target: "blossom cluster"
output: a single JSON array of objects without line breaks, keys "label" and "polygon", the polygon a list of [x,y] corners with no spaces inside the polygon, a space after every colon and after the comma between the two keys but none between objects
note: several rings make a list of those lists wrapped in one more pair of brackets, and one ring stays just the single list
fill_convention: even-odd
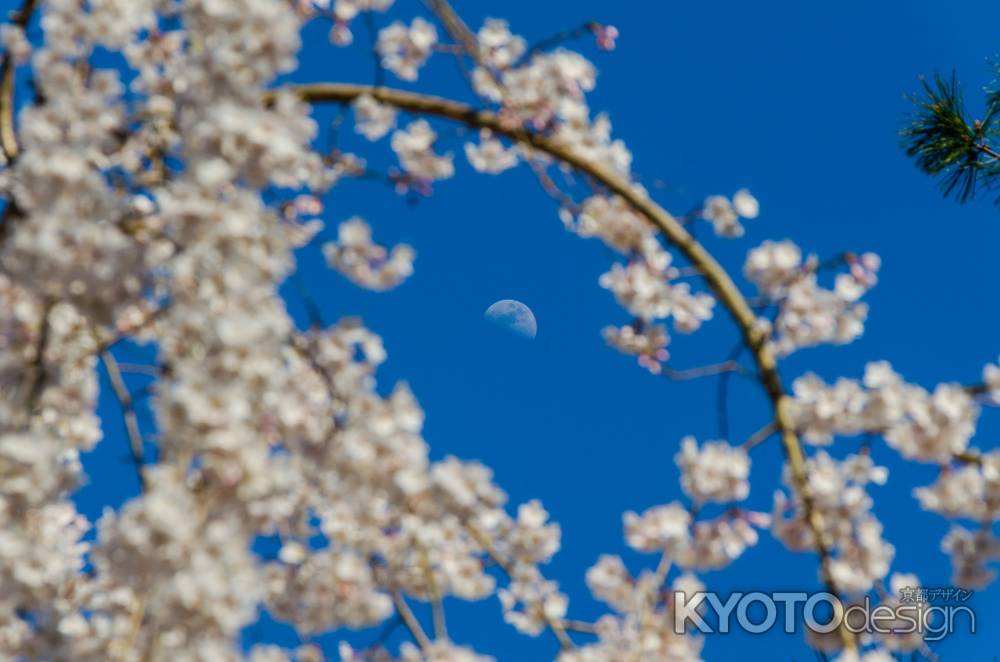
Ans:
[{"label": "blossom cluster", "polygon": [[413,81],[417,79],[419,68],[427,61],[437,40],[437,30],[432,24],[420,17],[416,17],[409,26],[397,21],[380,31],[376,44],[376,50],[381,58],[382,65],[403,80]]},{"label": "blossom cluster", "polygon": [[750,193],[747,189],[741,189],[733,195],[732,200],[720,195],[711,196],[705,200],[701,216],[712,223],[715,233],[720,236],[733,238],[742,236],[745,231],[740,222],[740,218],[753,219],[759,215],[759,203]]},{"label": "blossom cluster", "polygon": [[876,283],[876,275],[881,262],[876,254],[867,253],[860,257],[849,255],[846,260],[850,268],[848,272],[837,275],[833,289],[824,288],[819,284],[818,271],[821,265],[814,255],[804,260],[800,249],[790,241],[775,242],[768,240],[749,252],[744,267],[744,275],[756,285],[766,301],[778,308],[775,319],[760,318],[762,323],[770,333],[772,346],[778,355],[785,356],[799,349],[825,343],[844,344],[851,342],[863,333],[869,307],[858,300]]},{"label": "blossom cluster", "polygon": [[[623,517],[626,543],[636,551],[659,554],[661,559],[655,570],[642,570],[636,577],[630,573],[621,557],[605,553],[587,573],[586,581],[594,597],[609,605],[614,612],[601,617],[593,626],[598,642],[561,654],[559,662],[583,662],[626,659],[699,660],[704,639],[690,634],[680,634],[674,630],[673,604],[665,597],[671,590],[692,593],[705,589],[695,572],[727,567],[758,541],[757,528],[770,526],[770,518],[764,513],[734,510],[710,519],[697,519],[691,512],[706,501],[737,501],[746,497],[746,474],[750,465],[744,453],[721,442],[709,442],[699,449],[693,438],[686,438],[676,459],[682,470],[681,486],[694,499],[690,508],[674,502],[650,508],[642,513],[626,512]],[[681,570],[668,582],[671,566]]]},{"label": "blossom cluster", "polygon": [[337,241],[324,244],[323,249],[330,266],[358,285],[373,290],[385,290],[396,286],[413,273],[414,250],[406,244],[397,245],[390,251],[372,242],[370,226],[357,216],[340,224]]},{"label": "blossom cluster", "polygon": [[806,441],[816,444],[829,444],[836,435],[854,435],[865,432],[882,434],[888,444],[907,458],[926,462],[949,463],[954,456],[965,451],[974,432],[980,409],[973,396],[958,384],[939,384],[932,393],[917,385],[907,384],[885,361],[867,364],[863,380],[839,379],[832,385],[827,385],[816,375],[808,374],[794,381],[791,416]]},{"label": "blossom cluster", "polygon": [[[883,527],[872,512],[873,501],[866,489],[868,485],[880,485],[886,483],[888,472],[884,467],[876,466],[868,454],[853,454],[840,461],[821,450],[807,461],[812,510],[818,514],[823,527],[818,533],[823,541],[817,541],[817,533],[810,524],[801,493],[793,489],[791,500],[781,491],[775,492],[773,533],[791,549],[816,549],[821,543],[835,553],[829,569],[832,581],[841,591],[855,595],[864,594],[888,573],[896,549],[882,538]],[[791,471],[786,469],[784,479],[787,485],[792,486]]]},{"label": "blossom cluster", "polygon": [[[0,181],[9,199],[0,262],[4,429],[0,430],[0,511],[4,532],[0,555],[0,644],[4,658],[238,660],[238,634],[266,608],[304,633],[378,624],[394,612],[392,590],[414,599],[484,598],[497,588],[483,567],[489,554],[511,559],[510,595],[527,608],[518,623],[531,630],[539,571],[559,546],[559,531],[538,503],[525,504],[513,518],[504,511],[505,497],[484,467],[450,458],[432,463],[420,432],[424,415],[405,385],[379,396],[373,372],[386,358],[379,338],[355,321],[297,332],[277,289],[294,267],[294,251],[315,237],[318,225],[295,223],[296,215],[322,211],[316,204],[272,205],[275,189],[304,189],[321,194],[336,178],[311,146],[318,128],[296,96],[281,93],[263,104],[265,87],[294,67],[303,15],[284,0],[96,3],[88,7],[54,0],[44,6],[44,39],[33,55],[36,84],[46,103],[24,107],[18,126],[22,152]],[[141,493],[91,524],[77,513],[70,496],[83,479],[78,455],[100,441],[102,425],[96,416],[97,362],[131,333],[138,342],[153,341],[159,367],[150,406],[156,422],[156,461],[141,438],[132,449],[142,483]],[[337,240],[323,247],[332,267],[362,286],[377,290],[396,285],[412,271],[413,251],[404,245],[388,251],[372,243],[370,227],[356,217],[340,225]],[[443,177],[451,161],[429,159],[424,152],[435,139],[426,124],[416,123],[393,137],[403,165],[416,177]],[[117,71],[79,66],[97,48],[120,50],[137,73],[128,95]],[[401,650],[401,659],[479,659],[468,650],[440,640],[428,651]],[[394,118],[359,100],[357,113],[369,116],[371,138],[388,132]],[[283,543],[276,559],[259,559],[253,545],[261,536],[279,536]],[[260,645],[247,654],[251,660],[288,660],[292,652]],[[383,43],[386,66],[403,67],[410,47],[389,48],[391,33]],[[334,11],[345,22],[356,11],[380,8],[338,1]],[[301,648],[297,659],[320,659],[316,650]],[[506,606],[512,623],[519,607]],[[19,45],[8,30],[7,47]]]}]

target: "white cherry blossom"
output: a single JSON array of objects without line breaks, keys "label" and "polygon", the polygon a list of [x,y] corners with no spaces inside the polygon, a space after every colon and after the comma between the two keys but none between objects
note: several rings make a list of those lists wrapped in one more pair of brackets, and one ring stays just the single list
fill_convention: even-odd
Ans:
[{"label": "white cherry blossom", "polygon": [[371,229],[365,221],[357,216],[340,224],[338,228],[338,240],[322,246],[329,265],[360,286],[375,290],[388,290],[398,285],[413,273],[413,262],[415,254],[412,248],[405,244],[398,245],[389,250],[372,242]]},{"label": "white cherry blossom", "polygon": [[392,107],[378,102],[370,95],[366,94],[358,97],[352,104],[355,115],[355,124],[356,130],[370,140],[375,141],[387,134],[396,125],[396,111]]},{"label": "white cherry blossom", "polygon": [[640,515],[630,511],[624,514],[623,519],[627,544],[634,549],[645,552],[677,550],[686,545],[690,536],[689,531],[691,517],[688,511],[677,502],[649,509]]},{"label": "white cherry blossom", "polygon": [[506,147],[488,131],[482,131],[480,135],[479,145],[469,142],[464,145],[465,152],[470,164],[479,172],[494,174],[501,172],[516,166],[518,162],[518,150],[513,147]]},{"label": "white cherry blossom", "polygon": [[433,46],[437,43],[437,29],[423,18],[415,17],[409,26],[399,21],[393,23],[379,32],[376,49],[381,58],[382,65],[403,80],[412,81],[417,80],[419,69],[431,55]]},{"label": "white cherry blossom", "polygon": [[983,369],[982,376],[985,387],[990,398],[996,403],[1000,404],[1000,365],[994,364],[986,364]]},{"label": "white cherry blossom", "polygon": [[693,437],[688,436],[682,440],[680,452],[675,456],[675,461],[682,472],[681,486],[685,493],[697,504],[711,501],[720,502],[740,501],[749,495],[749,482],[750,460],[745,450],[739,447],[734,447],[723,441],[707,441],[700,448]]},{"label": "white cherry blossom", "polygon": [[493,18],[488,18],[477,34],[477,39],[480,51],[480,56],[485,63],[499,70],[507,69],[516,63],[526,50],[526,42],[522,37],[512,34],[509,28],[509,23],[505,20]]},{"label": "white cherry blossom", "polygon": [[434,151],[437,135],[425,120],[421,119],[409,124],[406,129],[393,132],[391,140],[392,149],[398,156],[402,167],[415,178],[428,181],[450,178],[454,173],[452,154],[438,155]]}]

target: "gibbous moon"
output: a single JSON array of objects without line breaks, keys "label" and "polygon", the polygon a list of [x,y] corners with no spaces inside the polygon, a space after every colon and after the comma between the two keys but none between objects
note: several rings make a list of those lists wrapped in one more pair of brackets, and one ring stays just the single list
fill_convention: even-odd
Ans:
[{"label": "gibbous moon", "polygon": [[503,299],[492,304],[485,312],[485,318],[521,336],[531,339],[535,338],[537,331],[537,322],[530,308],[522,302],[509,299]]}]

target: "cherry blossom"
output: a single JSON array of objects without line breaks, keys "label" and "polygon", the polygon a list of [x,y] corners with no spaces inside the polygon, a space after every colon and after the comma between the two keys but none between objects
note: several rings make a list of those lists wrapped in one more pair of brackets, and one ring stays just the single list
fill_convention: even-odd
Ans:
[{"label": "cherry blossom", "polygon": [[488,18],[478,32],[477,37],[479,49],[479,56],[484,63],[499,70],[505,70],[514,65],[526,51],[526,42],[522,37],[512,34],[509,28],[509,23],[502,19]]},{"label": "cherry blossom", "polygon": [[362,95],[356,99],[352,105],[355,115],[355,126],[358,132],[370,140],[375,141],[387,134],[396,124],[396,113],[393,107],[378,103],[371,95]]},{"label": "cherry blossom", "polygon": [[723,502],[744,500],[749,495],[749,481],[750,459],[744,449],[731,446],[723,441],[710,441],[699,447],[695,439],[689,436],[682,439],[680,452],[675,456],[675,461],[682,472],[681,486],[684,491],[695,503],[699,504],[710,501]]},{"label": "cherry blossom", "polygon": [[451,154],[438,155],[433,150],[437,135],[426,121],[421,119],[413,122],[407,126],[405,130],[397,130],[392,134],[391,143],[392,149],[398,156],[403,167],[409,174],[418,179],[428,181],[450,178],[455,173]]},{"label": "cherry blossom", "polygon": [[665,329],[658,325],[642,325],[637,332],[635,324],[620,327],[608,326],[603,329],[602,334],[608,344],[623,353],[638,356],[638,363],[654,374],[662,373],[662,364],[670,357],[666,347],[669,341],[669,337]]},{"label": "cherry blossom", "polygon": [[851,342],[862,334],[868,311],[868,305],[857,300],[878,281],[874,275],[880,265],[877,257],[869,253],[863,261],[849,257],[850,273],[837,274],[833,290],[821,286],[818,277],[819,261],[814,255],[803,261],[801,251],[791,242],[765,242],[749,252],[744,267],[744,274],[756,284],[760,291],[777,310],[775,321],[761,319],[771,335],[774,349],[777,354],[784,356],[803,348],[825,343],[844,344]]},{"label": "cherry blossom", "polygon": [[684,282],[673,284],[669,280],[675,271],[670,268],[656,269],[646,262],[633,262],[625,266],[614,264],[611,270],[600,277],[601,286],[612,291],[620,304],[634,316],[647,321],[672,317],[676,330],[687,333],[697,330],[705,320],[711,319],[714,302],[711,296],[703,293],[692,293],[689,283]]},{"label": "cherry blossom", "polygon": [[996,538],[989,530],[983,529],[973,531],[954,524],[942,541],[942,550],[950,554],[953,568],[952,580],[955,585],[970,589],[982,589],[996,578],[997,571],[988,567],[988,563],[1000,560],[1000,539]]},{"label": "cherry blossom", "polygon": [[478,145],[470,142],[465,144],[465,152],[470,164],[479,172],[494,174],[507,170],[516,166],[518,162],[518,151],[514,148],[507,148],[487,131],[482,131],[480,135],[480,141]]},{"label": "cherry blossom", "polygon": [[403,80],[413,81],[417,79],[419,68],[426,62],[437,39],[437,32],[434,26],[422,18],[416,17],[409,26],[397,21],[379,32],[376,49],[381,58],[382,65]]},{"label": "cherry blossom", "polygon": [[406,244],[397,245],[390,251],[372,242],[371,228],[358,216],[339,224],[337,241],[328,243],[323,246],[324,253],[331,267],[335,269],[360,286],[375,290],[386,290],[396,286],[413,273],[414,250]]},{"label": "cherry blossom", "polygon": [[599,25],[594,30],[598,47],[604,50],[614,50],[616,44],[616,40],[620,35],[619,31],[614,25]]},{"label": "cherry blossom", "polygon": [[1000,451],[993,451],[982,455],[977,463],[955,468],[945,468],[933,485],[916,489],[914,493],[923,508],[933,511],[948,517],[961,517],[978,521],[989,521],[1000,518]]},{"label": "cherry blossom", "polygon": [[990,398],[996,403],[1000,404],[1000,365],[992,364],[986,364],[983,369],[982,376]]},{"label": "cherry blossom", "polygon": [[702,216],[712,224],[717,235],[732,238],[743,236],[745,231],[739,222],[740,218],[753,219],[759,215],[759,202],[745,189],[740,189],[731,200],[723,196],[717,195],[708,197],[703,204]]},{"label": "cherry blossom", "polygon": [[690,537],[689,528],[691,517],[687,510],[677,502],[652,508],[639,515],[630,511],[625,513],[623,517],[627,544],[638,551],[670,551],[679,549],[686,545]]},{"label": "cherry blossom", "polygon": [[[830,572],[838,588],[850,594],[863,594],[888,573],[896,549],[882,538],[882,525],[871,512],[873,501],[866,488],[870,484],[883,484],[887,476],[885,469],[874,465],[870,457],[863,455],[851,455],[839,462],[824,451],[820,451],[807,461],[811,482],[812,505],[822,516],[824,528],[820,533],[836,554],[830,564]],[[816,536],[804,517],[804,506],[797,494],[791,503],[781,491],[775,493],[773,532],[791,549],[807,549],[816,547]],[[790,483],[790,474],[786,471],[785,482]]]},{"label": "cherry blossom", "polygon": [[883,435],[887,443],[907,458],[930,462],[946,463],[965,450],[974,431],[980,408],[966,390],[955,384],[939,384],[931,393],[919,386],[908,384],[884,362],[867,364],[863,382],[841,378],[831,388],[813,374],[797,379],[793,386],[796,397],[791,409],[791,414],[806,440],[821,444],[828,443],[837,434],[851,435],[863,432],[877,432]]}]

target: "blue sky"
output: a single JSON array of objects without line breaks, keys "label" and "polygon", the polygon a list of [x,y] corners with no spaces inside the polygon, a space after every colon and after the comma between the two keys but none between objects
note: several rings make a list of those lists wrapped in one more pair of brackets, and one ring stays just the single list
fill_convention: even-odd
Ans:
[{"label": "blue sky", "polygon": [[[607,54],[579,43],[601,72],[590,105],[609,112],[616,131],[635,153],[634,171],[668,209],[684,213],[706,195],[750,187],[763,207],[740,241],[707,240],[729,269],[738,274],[746,250],[766,239],[789,238],[822,257],[844,250],[872,250],[884,257],[880,283],[868,297],[871,309],[865,335],[851,346],[800,351],[782,366],[786,380],[811,369],[826,377],[859,376],[867,361],[887,358],[907,379],[929,386],[943,380],[976,381],[983,364],[1000,354],[995,283],[1000,282],[1000,214],[985,201],[962,206],[941,198],[934,181],[919,173],[899,149],[898,136],[920,73],[958,70],[974,107],[979,87],[990,80],[985,60],[996,53],[997,4],[914,1],[783,3],[704,2],[466,2],[455,5],[474,28],[488,15],[505,17],[531,42],[591,18],[618,26],[619,49]],[[357,314],[384,338],[391,359],[380,373],[381,389],[407,379],[428,414],[425,435],[436,459],[451,454],[485,461],[515,503],[539,497],[563,528],[563,548],[546,572],[569,592],[573,618],[592,619],[602,612],[583,586],[583,574],[601,553],[623,553],[633,571],[656,562],[628,552],[622,541],[621,514],[680,498],[673,458],[682,435],[717,436],[715,380],[677,384],[647,374],[629,359],[605,347],[599,329],[628,318],[596,281],[613,258],[601,244],[565,233],[551,203],[525,168],[496,177],[473,175],[454,140],[458,178],[436,185],[434,196],[411,205],[385,185],[363,181],[336,188],[327,201],[328,228],[356,213],[370,220],[381,243],[408,242],[417,250],[416,274],[398,290],[382,294],[359,291],[325,268],[316,250],[301,255],[301,274],[328,319]],[[951,567],[938,545],[948,523],[919,510],[909,491],[934,479],[932,467],[903,465],[878,444],[874,456],[892,470],[888,485],[872,490],[889,540],[898,547],[894,569],[917,573],[927,586],[947,586]],[[788,552],[768,536],[729,569],[704,576],[711,589],[723,590],[816,589],[816,558]],[[548,660],[557,649],[551,637],[529,640],[502,623],[495,599],[477,605],[447,603],[453,638],[504,660]],[[93,483],[80,492],[80,507],[92,516],[135,491],[126,467],[124,434],[113,401],[102,398],[107,438],[87,462]],[[364,27],[358,24],[358,46],[346,52],[325,45],[325,28],[309,29],[300,80],[372,80]],[[798,636],[715,635],[705,644],[706,659],[813,660]],[[694,337],[676,336],[670,349],[676,368],[721,360],[737,338],[722,314]],[[481,318],[486,307],[502,297],[523,300],[535,311],[539,334],[533,343],[503,332]],[[740,442],[767,421],[768,405],[754,388],[735,381],[729,403],[732,441]],[[774,439],[754,452],[752,506],[768,511],[780,468],[781,450]],[[988,660],[1000,647],[1000,634],[983,631],[975,636],[958,636],[935,647],[945,659]],[[469,97],[453,64],[440,55],[428,68],[420,86],[443,95]],[[999,588],[973,597],[981,630],[1000,617]],[[1000,424],[987,411],[975,444],[992,449]],[[247,636],[289,642],[287,629],[269,622]],[[408,19],[422,10],[415,0],[399,0],[391,16]],[[303,321],[302,302],[289,287],[289,307]],[[389,163],[385,144],[372,151],[373,164]],[[363,147],[347,137],[344,146]]]}]

